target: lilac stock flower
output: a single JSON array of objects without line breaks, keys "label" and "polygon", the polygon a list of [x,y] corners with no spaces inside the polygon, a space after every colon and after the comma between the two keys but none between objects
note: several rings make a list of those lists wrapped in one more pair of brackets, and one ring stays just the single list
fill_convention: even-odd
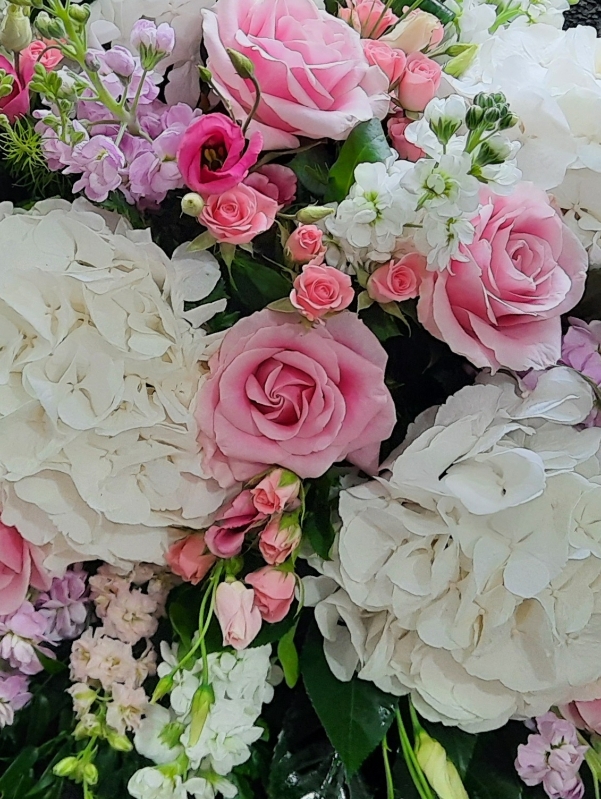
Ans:
[{"label": "lilac stock flower", "polygon": [[168,191],[183,187],[184,183],[176,159],[177,152],[184,130],[173,128],[161,133],[154,142],[152,151],[144,152],[131,162],[129,173],[129,189],[136,200],[143,199],[154,204],[162,203]]},{"label": "lilac stock flower", "polygon": [[145,19],[140,19],[135,24],[132,29],[130,42],[133,47],[138,50],[142,48],[166,55],[171,55],[175,45],[175,33],[173,28],[166,23],[162,23],[156,27],[155,23]]},{"label": "lilac stock flower", "polygon": [[15,613],[0,618],[0,659],[4,660],[13,668],[27,675],[34,675],[43,669],[36,652],[36,648],[41,650],[45,654],[51,654],[39,646],[46,640],[47,619],[37,612],[31,602],[25,601]]},{"label": "lilac stock flower", "polygon": [[47,619],[46,637],[51,641],[72,640],[78,637],[84,629],[87,615],[87,595],[86,572],[80,569],[74,569],[66,572],[63,577],[54,579],[49,590],[38,597],[36,604],[39,614]]},{"label": "lilac stock flower", "polygon": [[103,59],[106,67],[113,72],[122,77],[130,77],[133,73],[138,62],[127,48],[119,45],[116,45],[104,53]]},{"label": "lilac stock flower", "polygon": [[82,173],[81,177],[72,188],[74,192],[83,191],[90,200],[101,202],[107,199],[109,192],[118,188],[122,182],[121,172],[125,166],[125,157],[113,140],[106,136],[100,135],[93,137],[88,141],[76,146],[73,150],[70,165],[64,170],[65,174]]},{"label": "lilac stock flower", "polygon": [[15,711],[19,710],[25,706],[31,699],[31,695],[28,690],[28,678],[21,674],[8,675],[0,674],[0,729],[13,724]]},{"label": "lilac stock flower", "polygon": [[582,799],[584,787],[578,773],[588,747],[578,743],[578,734],[572,722],[559,718],[551,711],[543,716],[536,718],[538,733],[529,735],[527,744],[520,745],[515,763],[516,771],[526,785],[531,786],[541,784],[550,799]]}]

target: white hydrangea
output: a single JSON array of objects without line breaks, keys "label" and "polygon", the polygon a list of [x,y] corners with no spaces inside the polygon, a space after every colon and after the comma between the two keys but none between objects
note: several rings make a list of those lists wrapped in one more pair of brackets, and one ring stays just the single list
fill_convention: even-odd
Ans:
[{"label": "white hydrangea", "polygon": [[116,215],[100,214],[85,202],[47,201],[26,214],[5,203],[0,206],[0,238],[4,260],[0,278],[0,486],[3,523],[16,526],[27,539],[45,548],[47,566],[54,570],[85,559],[100,559],[117,565],[137,561],[142,551],[146,561],[162,563],[165,547],[177,534],[173,526],[204,527],[223,499],[222,491],[203,474],[194,418],[194,402],[205,366],[210,339],[174,312],[168,294],[179,297],[192,259],[203,276],[198,291],[205,297],[220,277],[217,264],[180,253],[171,261],[151,240],[149,231],[134,231]]},{"label": "white hydrangea", "polygon": [[571,369],[558,367],[542,375],[534,391],[521,393],[512,377],[500,376],[464,389],[418,419],[400,450],[390,459],[388,477],[342,491],[340,503],[342,526],[332,560],[318,565],[324,576],[309,586],[331,669],[343,680],[354,673],[397,695],[410,693],[417,708],[426,718],[475,732],[501,727],[510,717],[527,718],[545,713],[554,704],[601,697],[601,428],[579,429],[594,403],[590,386]]},{"label": "white hydrangea", "polygon": [[457,14],[455,24],[458,40],[462,42],[482,44],[489,40],[492,34],[497,35],[499,31],[517,27],[524,27],[533,23],[551,25],[560,30],[563,26],[565,12],[569,7],[569,0],[447,0],[447,6]]}]

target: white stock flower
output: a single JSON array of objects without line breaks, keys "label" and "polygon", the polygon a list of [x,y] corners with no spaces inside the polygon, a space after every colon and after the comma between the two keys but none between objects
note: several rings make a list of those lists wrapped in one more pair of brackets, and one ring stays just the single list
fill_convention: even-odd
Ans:
[{"label": "white stock flower", "polygon": [[[49,568],[59,568],[76,561],[99,559],[118,565],[137,561],[142,550],[146,561],[162,563],[166,545],[177,535],[173,526],[204,527],[223,499],[220,489],[203,474],[194,418],[194,402],[203,373],[209,339],[183,319],[183,302],[174,310],[167,298],[181,295],[181,273],[150,239],[149,231],[132,231],[119,216],[97,212],[86,202],[47,201],[27,213],[4,206],[0,209],[0,237],[6,261],[0,277],[0,485],[3,522],[17,527],[27,539],[45,548]],[[211,292],[210,264],[206,264],[205,292]],[[176,260],[185,267],[189,259],[180,254]]]},{"label": "white stock flower", "polygon": [[128,791],[134,799],[188,799],[188,795],[185,787],[183,786],[181,777],[177,776],[173,778],[167,776],[157,769],[150,767],[145,767],[135,772],[129,781],[128,786]]},{"label": "white stock flower", "polygon": [[227,799],[234,799],[238,794],[238,789],[232,782],[218,775],[196,776],[185,782],[184,786],[188,792],[193,795],[195,799],[214,799],[220,794]]},{"label": "white stock flower", "polygon": [[165,730],[175,719],[175,715],[168,709],[159,705],[149,704],[145,711],[145,716],[135,734],[134,739],[135,748],[137,752],[158,765],[165,764],[175,760],[184,749],[179,745],[170,747],[163,737]]},{"label": "white stock flower", "polygon": [[415,706],[426,718],[475,732],[501,727],[510,717],[526,718],[542,714],[553,705],[599,695],[601,679],[601,429],[578,429],[594,403],[590,387],[572,369],[557,367],[541,375],[535,390],[521,392],[513,379],[500,375],[459,391],[442,406],[426,412],[410,427],[406,443],[388,460],[388,477],[342,491],[340,502],[342,525],[331,562],[320,562],[327,598],[317,598],[316,618],[325,639],[325,654],[336,676],[348,680],[354,672],[395,694],[411,693]]}]

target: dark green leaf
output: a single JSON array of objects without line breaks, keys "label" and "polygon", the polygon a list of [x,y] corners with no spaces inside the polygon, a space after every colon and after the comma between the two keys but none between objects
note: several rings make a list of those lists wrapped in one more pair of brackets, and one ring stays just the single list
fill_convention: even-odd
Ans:
[{"label": "dark green leaf", "polygon": [[323,197],[326,191],[328,184],[328,174],[329,170],[327,149],[322,145],[317,146],[297,154],[288,165],[294,171],[302,185],[312,194],[317,197]]},{"label": "dark green leaf", "polygon": [[573,310],[569,315],[581,319],[586,321],[590,321],[599,317],[599,310],[601,307],[601,270],[597,269],[592,269],[588,271],[584,295],[581,301]]},{"label": "dark green leaf", "polygon": [[323,640],[314,624],[307,637],[301,656],[301,671],[306,689],[317,714],[331,742],[341,759],[349,774],[354,774],[366,758],[382,741],[393,720],[398,698],[382,692],[372,683],[354,677],[350,682],[341,682],[331,673],[323,651]]},{"label": "dark green leaf", "polygon": [[27,747],[18,755],[8,767],[0,779],[0,795],[5,799],[19,799],[25,794],[27,789],[23,789],[24,783],[30,782],[32,777],[32,770],[38,758],[39,754],[38,749],[34,747]]},{"label": "dark green leaf", "polygon": [[[422,10],[434,15],[445,25],[449,24],[456,18],[456,14],[441,0],[421,0],[419,7]],[[391,6],[392,10],[399,15],[403,15],[403,10],[410,4],[405,0],[394,0]]]},{"label": "dark green leaf", "polygon": [[284,672],[284,677],[288,687],[293,688],[297,683],[299,676],[299,662],[298,653],[294,641],[296,630],[296,624],[282,636],[283,637],[279,640],[277,652],[280,663]]},{"label": "dark green leaf", "polygon": [[260,311],[267,305],[288,295],[292,287],[291,282],[281,274],[273,267],[267,266],[249,256],[242,251],[238,250],[232,263],[230,272],[233,292],[239,302],[251,311]]},{"label": "dark green leaf", "polygon": [[396,318],[382,310],[379,305],[374,304],[361,313],[361,319],[377,337],[382,343],[393,337],[403,335]]},{"label": "dark green leaf", "polygon": [[202,594],[200,587],[196,588],[188,584],[182,587],[179,591],[173,592],[173,597],[168,609],[169,619],[174,630],[177,634],[181,642],[186,649],[190,648],[193,637],[198,629],[198,618],[200,605]]},{"label": "dark green leaf", "polygon": [[294,626],[294,613],[290,612],[287,617],[280,622],[271,624],[267,623],[262,625],[261,629],[258,635],[251,644],[252,647],[261,646],[278,641]]},{"label": "dark green leaf", "polygon": [[48,656],[39,650],[36,650],[37,656],[42,666],[47,673],[55,675],[67,670],[66,664]]},{"label": "dark green leaf", "polygon": [[355,127],[341,148],[338,158],[330,170],[327,191],[325,197],[326,202],[340,202],[345,198],[354,182],[354,171],[359,164],[367,162],[372,163],[385,161],[391,155],[391,150],[386,138],[380,121],[376,119],[361,123]]},{"label": "dark green leaf", "polygon": [[306,511],[303,523],[303,533],[308,539],[315,553],[325,560],[329,559],[329,553],[335,537],[335,531],[332,523],[331,500],[330,494],[336,478],[331,472],[318,479],[310,481],[306,498]]}]

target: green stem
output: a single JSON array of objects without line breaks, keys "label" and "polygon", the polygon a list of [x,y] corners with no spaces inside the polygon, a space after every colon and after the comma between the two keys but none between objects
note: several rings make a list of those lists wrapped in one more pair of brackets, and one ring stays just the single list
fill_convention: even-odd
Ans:
[{"label": "green stem", "polygon": [[[208,585],[202,600],[199,612],[199,636],[196,642],[184,657],[171,672],[172,677],[187,664],[202,645],[206,646],[204,640],[210,624],[214,611],[216,596],[216,592],[223,567],[221,561],[216,567],[209,580],[209,585]],[[205,619],[205,610],[210,596],[209,611]]]},{"label": "green stem", "polygon": [[404,756],[414,784],[420,795],[421,799],[434,799],[434,796],[418,762],[412,747],[399,708],[396,713],[397,724]]},{"label": "green stem", "polygon": [[245,133],[248,128],[258,109],[261,99],[261,93],[258,81],[253,74],[250,79],[254,86],[255,90],[255,99],[252,107],[242,127],[242,132]]},{"label": "green stem", "polygon": [[382,752],[386,779],[387,799],[394,799],[394,787],[391,769],[388,754],[389,750],[386,735],[382,742]]}]

